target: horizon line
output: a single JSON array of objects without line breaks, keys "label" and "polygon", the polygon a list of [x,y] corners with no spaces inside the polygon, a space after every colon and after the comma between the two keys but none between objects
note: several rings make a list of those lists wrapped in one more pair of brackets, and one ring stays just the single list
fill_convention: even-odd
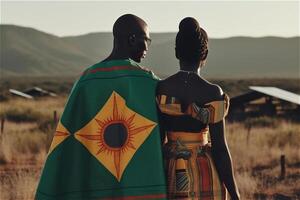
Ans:
[{"label": "horizon line", "polygon": [[[39,29],[35,27],[28,26],[16,24],[14,24],[0,23],[0,26],[5,25],[9,26],[13,26],[25,28],[33,29],[37,31],[42,32],[46,34],[52,35],[60,38],[73,37],[77,37],[91,34],[104,33],[112,33],[112,31],[93,31],[85,33],[79,33],[75,35],[58,35],[54,33],[49,32],[42,30]],[[255,36],[247,35],[236,35],[221,37],[214,37],[212,36],[208,38],[212,39],[227,39],[240,37],[257,38],[262,38],[273,37],[284,38],[288,39],[289,38],[295,38],[300,37],[300,32],[299,35],[288,36],[270,35]],[[152,34],[166,34],[170,33],[171,34],[179,32],[177,31],[153,31],[149,33]]]}]

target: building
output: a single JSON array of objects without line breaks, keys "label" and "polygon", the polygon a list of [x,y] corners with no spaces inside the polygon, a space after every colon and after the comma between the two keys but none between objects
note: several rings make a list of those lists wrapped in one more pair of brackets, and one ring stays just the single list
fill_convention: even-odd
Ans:
[{"label": "building", "polygon": [[34,97],[52,96],[54,97],[57,96],[55,93],[47,91],[39,87],[35,87],[28,89],[23,92]]},{"label": "building", "polygon": [[28,89],[22,92],[14,89],[9,89],[10,94],[12,94],[12,95],[27,99],[35,99],[37,97],[42,97],[49,96],[56,97],[57,95],[55,93],[47,91],[38,87],[35,87]]},{"label": "building", "polygon": [[34,99],[34,97],[30,95],[14,89],[9,89],[10,94],[12,94],[12,95],[27,99]]},{"label": "building", "polygon": [[255,117],[265,115],[273,116],[274,115],[282,115],[291,114],[291,116],[297,115],[300,119],[300,95],[278,88],[274,87],[250,86],[249,88],[251,91],[247,93],[231,98],[230,104],[230,108],[228,116],[229,120],[242,120],[248,117]]}]

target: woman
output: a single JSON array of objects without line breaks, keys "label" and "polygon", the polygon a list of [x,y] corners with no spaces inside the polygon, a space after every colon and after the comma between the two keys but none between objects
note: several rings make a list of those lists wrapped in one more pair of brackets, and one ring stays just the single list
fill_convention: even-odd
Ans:
[{"label": "woman", "polygon": [[[181,21],[179,27],[179,31],[176,37],[176,56],[179,61],[180,67],[180,71],[164,80],[158,84],[157,93],[157,100],[161,112],[160,114],[162,127],[166,135],[167,141],[164,145],[169,199],[207,199],[211,200],[220,199],[226,199],[226,188],[232,199],[239,199],[239,193],[234,179],[230,154],[227,145],[224,133],[224,118],[227,113],[229,102],[227,95],[223,93],[219,86],[209,82],[199,75],[199,71],[204,64],[208,54],[208,38],[206,33],[199,25],[197,21],[193,18],[188,17]],[[210,135],[211,145],[208,140],[208,133]]]}]

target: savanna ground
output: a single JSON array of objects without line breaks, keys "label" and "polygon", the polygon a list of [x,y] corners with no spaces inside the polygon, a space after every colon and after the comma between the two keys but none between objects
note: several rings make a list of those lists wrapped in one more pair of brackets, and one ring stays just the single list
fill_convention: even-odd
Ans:
[{"label": "savanna ground", "polygon": [[[1,94],[0,103],[0,118],[5,117],[4,131],[0,136],[0,200],[29,199],[33,199],[43,165],[46,158],[48,149],[51,142],[56,124],[53,118],[54,110],[60,116],[64,106],[74,78],[25,78],[12,81],[8,80],[1,80],[0,89]],[[271,117],[262,116],[241,122],[227,122],[226,135],[234,164],[234,169],[236,178],[242,198],[246,200],[257,199],[283,199],[300,199],[300,153],[299,149],[300,133],[300,125],[299,121],[292,120],[275,116]],[[299,80],[227,80],[217,81],[223,88],[228,93],[232,96],[245,92],[248,85],[258,85],[275,86],[295,92],[300,93]],[[7,89],[12,88],[22,90],[33,86],[37,86],[59,93],[57,98],[50,97],[33,100],[25,100],[8,95]],[[285,155],[286,165],[286,171],[285,178],[281,177],[280,160],[280,155]]]}]

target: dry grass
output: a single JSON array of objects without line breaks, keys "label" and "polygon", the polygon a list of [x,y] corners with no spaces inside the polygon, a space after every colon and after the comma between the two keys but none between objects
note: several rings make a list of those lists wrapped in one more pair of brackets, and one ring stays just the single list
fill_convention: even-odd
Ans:
[{"label": "dry grass", "polygon": [[253,198],[253,194],[257,192],[259,192],[258,189],[258,183],[259,181],[248,172],[246,171],[242,171],[244,172],[235,172],[235,176],[242,199],[249,199]]},{"label": "dry grass", "polygon": [[4,164],[7,163],[22,163],[26,162],[39,163],[43,162],[45,160],[39,155],[46,155],[48,145],[49,141],[49,137],[47,134],[39,132],[36,128],[36,123],[29,123],[19,124],[8,122],[5,125],[6,128],[4,133],[0,136],[0,163]]},{"label": "dry grass", "polygon": [[258,165],[266,165],[266,162],[270,164],[279,158],[281,154],[285,154],[290,160],[295,162],[300,160],[300,154],[297,150],[298,146],[298,141],[300,141],[300,124],[293,123],[284,121],[280,121],[277,127],[274,128],[270,127],[252,127],[249,134],[249,137],[247,138],[248,133],[248,129],[241,123],[233,123],[227,125],[227,138],[234,162],[237,170],[245,169],[249,169],[253,168]]},{"label": "dry grass", "polygon": [[4,175],[0,173],[1,177],[0,182],[1,187],[0,188],[0,199],[3,200],[29,200],[34,199],[34,196],[40,174],[40,169],[36,169],[34,170],[31,168],[30,170],[26,169],[22,169],[11,171],[7,171]]},{"label": "dry grass", "polygon": [[11,116],[15,116],[12,121],[5,120],[4,133],[0,135],[0,199],[7,200],[23,199],[28,200],[33,199],[41,171],[42,165],[44,164],[49,146],[52,138],[53,130],[53,126],[50,126],[49,129],[41,128],[41,126],[45,126],[45,122],[53,120],[53,111],[56,110],[59,116],[61,113],[65,103],[66,97],[61,97],[56,99],[42,99],[34,101],[28,101],[20,99],[15,99],[4,103],[0,103],[0,116],[7,116],[11,111]]},{"label": "dry grass", "polygon": [[[236,179],[241,193],[242,199],[274,199],[277,194],[285,194],[292,198],[296,199],[300,191],[297,185],[300,185],[300,155],[299,151],[300,131],[300,124],[271,118],[265,119],[262,118],[263,123],[253,122],[227,124],[226,136],[233,160]],[[48,127],[48,122],[53,119],[53,111],[56,110],[60,116],[61,114],[67,97],[62,97],[55,99],[43,99],[34,101],[12,100],[4,103],[0,103],[0,115],[5,116],[12,108],[17,108],[21,116],[28,114],[28,109],[33,113],[39,113],[43,120],[38,120],[34,122],[25,120],[19,123],[10,121],[6,121],[4,134],[0,135],[0,199],[32,199],[39,179],[41,167],[45,160],[47,152],[54,130],[53,126]],[[286,179],[279,179],[280,172],[279,159],[282,154],[286,156],[287,168]],[[251,126],[250,133],[248,128]]]},{"label": "dry grass", "polygon": [[246,199],[259,199],[252,196],[256,193],[262,193],[271,196],[277,193],[281,193],[293,196],[296,189],[295,180],[300,174],[300,167],[287,167],[287,178],[283,180],[280,179],[280,156],[285,154],[287,166],[291,166],[296,163],[300,163],[299,140],[300,142],[300,124],[284,121],[277,121],[278,124],[274,127],[252,127],[249,133],[246,125],[239,123],[227,124],[227,139],[233,160],[236,177],[240,190],[242,196]]},{"label": "dry grass", "polygon": [[[5,116],[9,114],[14,114],[25,115],[21,118],[23,118],[28,121],[35,121],[40,119],[38,118],[53,118],[53,113],[55,109],[58,113],[62,113],[64,106],[66,102],[66,97],[64,96],[59,96],[61,97],[53,98],[44,98],[36,100],[26,100],[19,98],[15,98],[9,101],[5,102],[0,102],[0,116]],[[18,121],[19,122],[23,120]]]}]

